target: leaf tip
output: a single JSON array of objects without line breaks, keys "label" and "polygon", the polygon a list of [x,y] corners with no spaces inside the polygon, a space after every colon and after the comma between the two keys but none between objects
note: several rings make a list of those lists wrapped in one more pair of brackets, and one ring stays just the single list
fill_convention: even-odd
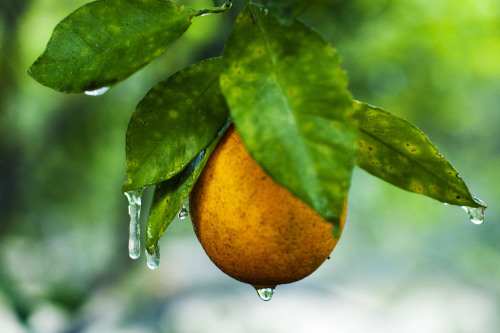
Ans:
[{"label": "leaf tip", "polygon": [[41,83],[42,83],[39,78],[38,71],[39,73],[38,66],[39,68],[40,56],[36,61],[32,63],[32,65],[28,68],[27,73],[30,76],[37,81]]},{"label": "leaf tip", "polygon": [[482,207],[483,209],[483,211],[488,207],[486,203],[480,199],[476,197],[473,197],[474,202],[479,206],[476,207]]}]

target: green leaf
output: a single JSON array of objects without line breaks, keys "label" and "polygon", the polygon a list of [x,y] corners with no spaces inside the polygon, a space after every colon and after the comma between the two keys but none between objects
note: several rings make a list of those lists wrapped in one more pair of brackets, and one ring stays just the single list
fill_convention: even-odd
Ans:
[{"label": "green leaf", "polygon": [[214,5],[214,6],[218,7],[223,5],[228,1],[226,0],[214,0],[212,1]]},{"label": "green leaf", "polygon": [[154,193],[147,224],[147,233],[146,248],[149,253],[153,254],[163,233],[179,211],[183,203],[188,197],[192,189],[195,184],[214,149],[228,126],[225,126],[210,144],[207,148],[202,151],[189,165],[186,169],[172,178],[157,185]]},{"label": "green leaf", "polygon": [[288,26],[293,22],[293,19],[300,15],[314,0],[289,0],[285,1],[281,0],[263,0],[263,3],[278,20],[282,24]]},{"label": "green leaf", "polygon": [[296,21],[288,28],[283,27],[261,7],[252,5],[239,16],[230,35],[224,53],[228,67],[221,76],[221,89],[226,98],[237,129],[252,156],[273,178],[311,206],[328,221],[337,222],[343,207],[344,198],[350,185],[358,134],[357,128],[349,119],[349,114],[352,110],[352,99],[346,88],[347,80],[345,73],[339,68],[340,60],[336,51],[315,31]]},{"label": "green leaf", "polygon": [[354,102],[354,108],[355,112],[354,117],[359,122],[360,136],[357,155],[355,160],[357,165],[372,174],[394,185],[411,192],[419,193],[449,204],[471,207],[481,207],[482,205],[473,198],[463,180],[458,177],[458,173],[444,157],[440,155],[437,148],[423,132],[407,121],[397,117],[381,109],[359,102]]},{"label": "green leaf", "polygon": [[172,177],[184,169],[196,155],[210,143],[227,120],[229,113],[227,105],[221,93],[218,82],[223,63],[223,58],[211,58],[190,66],[180,71],[153,87],[139,104],[130,121],[127,133],[127,175],[129,180],[124,184],[123,191],[127,191],[159,183]]},{"label": "green leaf", "polygon": [[34,78],[41,83],[58,91],[80,93],[111,86],[125,79],[157,57],[172,45],[190,26],[192,16],[196,14],[195,9],[181,7],[177,8],[173,2],[161,0],[100,0],[82,6],[59,23],[54,30],[45,51],[31,67],[28,72]]}]

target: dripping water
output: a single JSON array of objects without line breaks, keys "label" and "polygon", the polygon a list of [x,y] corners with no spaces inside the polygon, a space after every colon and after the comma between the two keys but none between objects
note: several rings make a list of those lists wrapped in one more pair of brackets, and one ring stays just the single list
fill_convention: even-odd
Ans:
[{"label": "dripping water", "polygon": [[141,196],[144,189],[140,189],[124,192],[129,202],[128,208],[130,217],[129,236],[129,255],[132,259],[136,259],[140,257],[140,223],[141,201]]},{"label": "dripping water", "polygon": [[486,205],[483,201],[475,197],[474,196],[473,200],[482,206],[478,207],[472,207],[462,206],[462,207],[466,212],[468,215],[470,221],[475,224],[481,224],[484,222]]},{"label": "dripping water", "polygon": [[180,210],[178,214],[178,218],[182,220],[186,219],[189,215],[189,213],[185,205],[186,204],[183,204],[181,209]]},{"label": "dripping water", "polygon": [[273,295],[274,295],[275,289],[270,287],[260,287],[254,286],[261,300],[262,299],[264,301],[270,301]]},{"label": "dripping water", "polygon": [[158,268],[160,261],[160,248],[158,243],[153,254],[150,254],[146,249],[147,265],[149,269],[154,270]]}]

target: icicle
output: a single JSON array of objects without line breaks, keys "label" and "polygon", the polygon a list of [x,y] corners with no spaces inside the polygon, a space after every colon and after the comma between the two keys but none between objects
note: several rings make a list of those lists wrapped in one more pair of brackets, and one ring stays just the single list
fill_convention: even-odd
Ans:
[{"label": "icicle", "polygon": [[129,255],[132,259],[136,259],[140,257],[140,223],[141,201],[141,196],[144,189],[139,189],[126,192],[124,192],[129,202],[129,206],[128,208],[130,217],[129,238]]}]

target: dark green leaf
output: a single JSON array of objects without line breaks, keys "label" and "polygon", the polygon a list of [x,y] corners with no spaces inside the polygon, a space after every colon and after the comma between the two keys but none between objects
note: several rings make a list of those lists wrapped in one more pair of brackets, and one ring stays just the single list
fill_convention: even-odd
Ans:
[{"label": "dark green leaf", "polygon": [[227,2],[227,0],[214,0],[212,1],[214,5],[214,6],[219,7],[217,6],[221,6]]},{"label": "dark green leaf", "polygon": [[347,80],[344,72],[339,68],[340,60],[336,51],[317,33],[297,21],[285,29],[259,6],[250,6],[238,17],[224,52],[227,62],[227,68],[221,76],[221,87],[227,101],[237,129],[249,151],[255,159],[273,178],[311,206],[328,221],[337,222],[341,212],[345,196],[350,184],[358,134],[356,126],[349,121],[349,114],[352,110],[352,100],[346,88]]},{"label": "dark green leaf", "polygon": [[293,19],[300,15],[314,0],[263,0],[263,3],[271,12],[278,20],[282,24],[289,26],[293,21]]},{"label": "dark green leaf", "polygon": [[177,8],[171,1],[157,0],[100,0],[82,6],[59,23],[54,30],[45,51],[29,69],[29,74],[41,83],[58,91],[80,93],[111,86],[133,74],[161,54],[187,30],[196,11],[192,9],[183,7]]},{"label": "dark green leaf", "polygon": [[155,191],[148,219],[146,248],[149,253],[153,254],[157,246],[159,240],[163,233],[179,211],[183,203],[188,197],[195,183],[220,139],[228,126],[225,126],[223,130],[219,133],[208,147],[200,153],[189,165],[186,169],[172,178],[157,185]]},{"label": "dark green leaf", "polygon": [[427,137],[423,132],[410,123],[387,112],[360,102],[354,102],[355,119],[359,122],[360,136],[356,158],[356,164],[370,173],[388,182],[405,190],[422,194],[449,204],[472,207],[479,207],[482,205],[474,200],[463,180],[458,177],[458,173],[444,157],[440,155],[437,148]]},{"label": "dark green leaf", "polygon": [[225,101],[220,91],[218,81],[223,62],[222,58],[211,58],[190,66],[180,71],[153,87],[139,104],[130,121],[127,133],[127,174],[129,181],[123,186],[123,192],[159,183],[172,177],[184,169],[196,155],[210,143],[227,120],[229,112]]}]

